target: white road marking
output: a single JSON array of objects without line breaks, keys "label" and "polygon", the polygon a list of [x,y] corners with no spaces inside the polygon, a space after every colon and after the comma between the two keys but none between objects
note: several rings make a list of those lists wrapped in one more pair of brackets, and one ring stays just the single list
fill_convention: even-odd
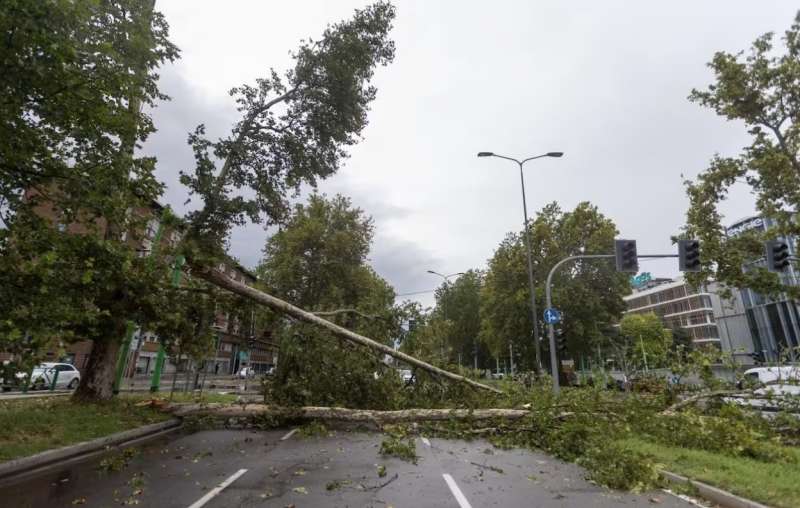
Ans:
[{"label": "white road marking", "polygon": [[230,477],[206,494],[196,502],[189,506],[189,508],[200,508],[207,503],[249,470],[245,469],[240,469]]},{"label": "white road marking", "polygon": [[300,429],[296,428],[290,431],[279,440],[284,441],[288,439]]},{"label": "white road marking", "polygon": [[425,437],[421,437],[421,441],[427,446],[430,447],[431,445],[430,441]]},{"label": "white road marking", "polygon": [[461,508],[472,508],[470,504],[455,482],[451,475],[445,473],[442,475],[445,481],[450,489],[456,500]]}]

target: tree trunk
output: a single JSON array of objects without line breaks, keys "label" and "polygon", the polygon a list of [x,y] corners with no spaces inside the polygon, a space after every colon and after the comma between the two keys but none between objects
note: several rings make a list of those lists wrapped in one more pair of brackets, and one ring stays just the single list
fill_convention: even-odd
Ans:
[{"label": "tree trunk", "polygon": [[382,424],[408,422],[460,420],[485,420],[497,418],[512,420],[523,418],[532,414],[532,410],[522,409],[413,409],[388,411],[353,409],[338,407],[325,407],[309,406],[292,408],[269,406],[261,404],[232,405],[218,404],[185,404],[170,406],[176,416],[207,415],[222,417],[270,416],[302,420],[314,420],[318,419],[350,422],[377,423]]},{"label": "tree trunk", "polygon": [[393,357],[403,362],[442,377],[455,381],[462,382],[474,387],[501,394],[502,391],[457,374],[439,368],[366,337],[351,331],[295,306],[285,301],[239,282],[233,281],[221,272],[211,268],[200,267],[193,274],[221,288],[225,289],[257,303],[302,321],[323,327],[338,337],[353,343],[360,344],[376,351]]},{"label": "tree trunk", "polygon": [[94,340],[88,362],[81,377],[81,381],[73,397],[78,400],[87,401],[110,400],[113,395],[113,386],[118,352],[125,333],[124,324],[120,329],[114,332],[114,336]]}]

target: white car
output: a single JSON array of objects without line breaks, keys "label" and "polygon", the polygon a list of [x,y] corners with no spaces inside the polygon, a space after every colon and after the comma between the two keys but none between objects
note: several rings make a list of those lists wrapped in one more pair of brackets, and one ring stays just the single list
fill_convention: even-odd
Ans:
[{"label": "white car", "polygon": [[[30,389],[47,389],[51,387],[54,378],[56,381],[56,388],[76,389],[80,382],[80,373],[72,364],[46,362],[35,367],[31,375]],[[21,372],[16,375],[22,382],[27,377],[27,373]],[[56,372],[58,373],[56,379]]]},{"label": "white car", "polygon": [[408,383],[413,381],[413,374],[411,370],[407,369],[402,369],[398,371],[398,372],[403,382]]}]

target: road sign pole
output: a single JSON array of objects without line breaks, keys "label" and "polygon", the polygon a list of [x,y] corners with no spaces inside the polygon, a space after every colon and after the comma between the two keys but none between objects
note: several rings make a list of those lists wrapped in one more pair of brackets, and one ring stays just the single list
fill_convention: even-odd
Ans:
[{"label": "road sign pole", "polygon": [[[612,254],[608,255],[599,254],[597,255],[585,255],[571,256],[563,259],[555,264],[549,273],[546,282],[546,303],[547,309],[552,309],[552,304],[551,292],[552,278],[555,272],[560,266],[569,261],[581,259],[614,259],[616,255]],[[558,395],[560,391],[560,387],[558,375],[558,370],[554,326],[554,322],[548,323],[548,332],[550,349],[551,369],[551,374],[553,378],[553,394]]]}]

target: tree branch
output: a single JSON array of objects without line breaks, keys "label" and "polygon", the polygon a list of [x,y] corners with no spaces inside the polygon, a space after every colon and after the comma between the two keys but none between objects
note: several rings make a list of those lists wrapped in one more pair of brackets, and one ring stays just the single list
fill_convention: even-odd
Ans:
[{"label": "tree branch", "polygon": [[389,320],[391,319],[384,316],[375,315],[371,315],[365,314],[355,309],[336,309],[338,310],[326,311],[315,311],[311,313],[318,316],[331,316],[350,313],[355,314],[366,319],[375,320],[383,319],[384,320]]},{"label": "tree branch", "polygon": [[238,282],[232,280],[215,269],[207,267],[200,267],[192,273],[197,276],[217,286],[244,297],[259,304],[296,318],[301,321],[320,326],[328,330],[338,337],[388,355],[403,362],[448,379],[464,383],[474,387],[500,394],[502,391],[460,375],[439,368],[359,334],[328,321],[312,313],[299,308],[285,301]]}]

